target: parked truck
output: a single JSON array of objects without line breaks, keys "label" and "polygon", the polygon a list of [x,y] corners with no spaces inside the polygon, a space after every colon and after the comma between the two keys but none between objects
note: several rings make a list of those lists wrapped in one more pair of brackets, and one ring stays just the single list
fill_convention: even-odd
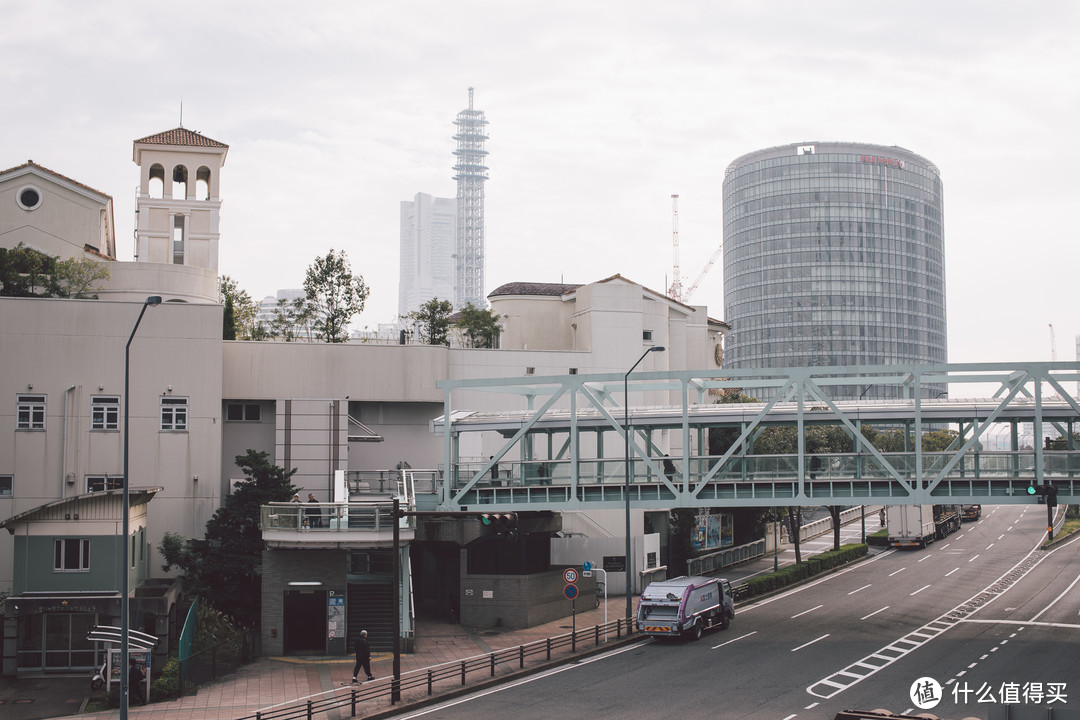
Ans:
[{"label": "parked truck", "polygon": [[716,626],[726,630],[735,614],[730,583],[726,579],[695,576],[681,576],[676,578],[651,583],[641,595],[637,613],[638,630],[644,634],[661,637],[676,637],[681,635],[693,639],[698,639],[706,629]]},{"label": "parked truck", "polygon": [[888,542],[892,547],[903,548],[925,548],[929,543],[943,538],[960,529],[960,513],[958,505],[901,505],[887,507]]}]

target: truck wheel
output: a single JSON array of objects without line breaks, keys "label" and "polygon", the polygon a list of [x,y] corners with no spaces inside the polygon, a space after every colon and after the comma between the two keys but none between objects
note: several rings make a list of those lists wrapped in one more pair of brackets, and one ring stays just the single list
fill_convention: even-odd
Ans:
[{"label": "truck wheel", "polygon": [[695,621],[693,626],[690,631],[692,639],[696,641],[702,637],[703,631],[703,623],[700,617],[695,620]]},{"label": "truck wheel", "polygon": [[731,618],[725,613],[722,614],[722,619],[720,623],[720,628],[723,630],[727,630],[729,627]]}]

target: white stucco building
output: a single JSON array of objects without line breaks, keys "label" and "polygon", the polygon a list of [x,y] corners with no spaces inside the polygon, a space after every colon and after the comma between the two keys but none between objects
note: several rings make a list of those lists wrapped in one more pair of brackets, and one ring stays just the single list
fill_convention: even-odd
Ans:
[{"label": "white stucco building", "polygon": [[[274,463],[297,470],[293,483],[323,502],[343,501],[334,474],[379,473],[406,463],[413,468],[438,469],[443,445],[428,424],[444,410],[438,380],[623,371],[650,345],[665,345],[667,352],[650,355],[650,370],[716,368],[716,348],[728,326],[708,317],[706,308],[685,305],[618,275],[582,285],[508,283],[489,294],[492,311],[503,318],[502,348],[488,350],[413,345],[339,344],[223,341],[218,289],[220,176],[228,146],[180,128],[136,141],[134,158],[140,173],[137,261],[116,262],[111,197],[30,162],[0,173],[0,246],[10,248],[20,243],[51,256],[88,257],[107,263],[110,275],[95,300],[0,297],[0,480],[0,582],[0,592],[12,593],[8,606],[39,591],[24,570],[31,536],[62,543],[85,540],[79,512],[61,512],[65,503],[82,503],[123,483],[122,414],[126,404],[131,420],[129,486],[145,498],[132,518],[137,547],[134,585],[166,579],[156,547],[166,532],[197,538],[240,474],[233,460],[250,448],[269,452]],[[69,643],[78,644],[79,627],[113,619],[118,577],[93,575],[94,587],[80,587],[78,571],[23,608],[18,621],[8,612],[3,670],[43,668],[48,640],[32,627],[65,610],[49,601],[94,592],[103,598],[69,614]],[[147,309],[131,345],[130,396],[123,397],[125,345],[147,296],[162,295],[164,303]],[[62,670],[88,667],[85,655],[71,649]],[[477,396],[477,410],[494,409],[498,399]],[[61,507],[59,518],[38,522],[46,507]]]}]

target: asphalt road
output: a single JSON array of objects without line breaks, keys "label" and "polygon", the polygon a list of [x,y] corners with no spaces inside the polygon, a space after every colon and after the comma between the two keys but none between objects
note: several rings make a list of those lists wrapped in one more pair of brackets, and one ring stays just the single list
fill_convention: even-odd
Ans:
[{"label": "asphalt road", "polygon": [[[922,551],[889,551],[807,585],[739,609],[730,630],[709,632],[699,642],[648,641],[403,717],[443,718],[512,717],[516,720],[539,718],[741,718],[768,720],[831,719],[839,710],[884,708],[896,712],[932,712],[942,718],[1003,717],[1005,708],[1046,716],[1047,707],[1056,707],[1055,720],[1080,716],[1080,539],[1048,552],[1037,550],[1046,523],[1042,507],[986,507],[983,519]],[[922,710],[912,702],[911,688],[924,677],[938,683],[919,682],[917,687],[941,699],[936,707]]]}]

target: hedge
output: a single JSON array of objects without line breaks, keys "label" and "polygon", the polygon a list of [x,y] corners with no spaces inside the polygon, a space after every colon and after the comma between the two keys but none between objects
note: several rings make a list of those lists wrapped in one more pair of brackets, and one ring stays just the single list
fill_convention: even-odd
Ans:
[{"label": "hedge", "polygon": [[869,546],[860,543],[841,546],[839,550],[829,551],[812,556],[800,564],[789,566],[770,574],[751,578],[746,580],[744,598],[753,597],[790,586],[831,569],[853,561],[867,554]]}]

